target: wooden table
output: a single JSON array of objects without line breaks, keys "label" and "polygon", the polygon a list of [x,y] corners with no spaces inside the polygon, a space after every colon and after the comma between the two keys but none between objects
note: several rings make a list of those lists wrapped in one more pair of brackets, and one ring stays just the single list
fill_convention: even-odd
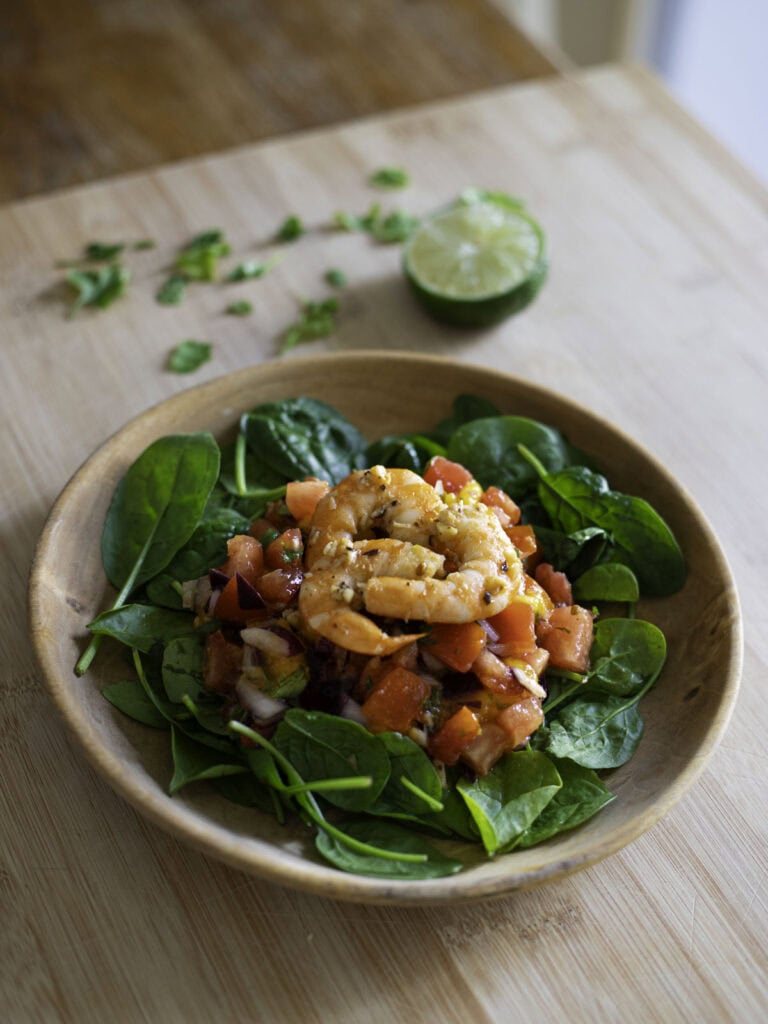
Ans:
[{"label": "wooden table", "polygon": [[[0,371],[4,444],[0,452],[3,507],[0,541],[6,584],[0,596],[2,832],[0,839],[0,1020],[27,1021],[464,1021],[759,1021],[768,1013],[765,744],[768,709],[760,684],[768,668],[768,644],[760,616],[764,598],[768,357],[766,347],[768,243],[765,190],[680,111],[651,77],[640,71],[609,68],[512,87],[240,150],[17,204],[0,212]],[[295,316],[296,295],[324,295],[321,273],[331,265],[349,273],[338,334],[316,350],[386,347],[436,352],[504,368],[568,394],[619,425],[658,455],[702,504],[732,561],[743,601],[747,644],[742,695],[724,740],[695,787],[660,824],[612,858],[558,883],[477,906],[432,910],[339,904],[276,888],[204,858],[142,820],[92,773],[64,731],[43,688],[26,638],[25,583],[33,545],[56,493],[90,451],[134,414],[190,384],[271,357],[276,335]],[[397,250],[321,230],[336,208],[363,211],[374,196],[365,179],[372,169],[393,161],[410,168],[414,185],[391,200],[417,213],[435,208],[472,182],[520,193],[547,229],[552,253],[551,277],[538,302],[522,315],[486,333],[449,333],[426,320],[404,292]],[[158,307],[152,295],[175,248],[197,230],[221,226],[238,254],[255,255],[285,213],[297,213],[315,230],[287,251],[283,264],[261,280],[240,286],[200,285],[177,307]],[[75,256],[85,241],[157,238],[157,251],[129,254],[134,280],[127,296],[109,310],[65,320],[54,259]],[[214,340],[214,359],[191,379],[162,371],[168,348],[185,336]],[[241,320],[221,313],[233,296],[251,298],[255,315]]]}]

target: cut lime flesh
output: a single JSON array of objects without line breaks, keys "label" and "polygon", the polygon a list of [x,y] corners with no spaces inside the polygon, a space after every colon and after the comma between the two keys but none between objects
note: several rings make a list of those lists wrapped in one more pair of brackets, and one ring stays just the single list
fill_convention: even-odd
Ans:
[{"label": "cut lime flesh", "polygon": [[470,204],[459,204],[442,211],[423,221],[409,241],[404,256],[405,273],[418,298],[434,316],[452,323],[472,325],[486,325],[500,320],[528,304],[536,294],[546,275],[546,259],[543,233],[535,221],[524,213],[489,202],[477,202]]}]

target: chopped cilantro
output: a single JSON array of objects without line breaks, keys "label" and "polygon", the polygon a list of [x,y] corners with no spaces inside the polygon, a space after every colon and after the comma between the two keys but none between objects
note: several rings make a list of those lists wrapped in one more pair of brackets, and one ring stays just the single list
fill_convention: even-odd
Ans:
[{"label": "chopped cilantro", "polygon": [[151,239],[141,239],[133,244],[132,249],[136,251],[152,250],[156,248],[156,242]]},{"label": "chopped cilantro", "polygon": [[125,243],[111,243],[91,242],[85,246],[85,258],[89,261],[93,262],[110,261],[115,259],[125,248]]},{"label": "chopped cilantro", "polygon": [[240,316],[246,316],[251,314],[253,310],[253,306],[252,303],[246,300],[241,300],[232,303],[226,307],[226,313],[231,315]]},{"label": "chopped cilantro", "polygon": [[303,235],[305,230],[302,221],[295,215],[290,215],[285,219],[275,235],[275,240],[279,242],[291,242],[296,240]]},{"label": "chopped cilantro", "polygon": [[281,354],[287,352],[301,343],[329,336],[335,331],[338,309],[338,302],[334,297],[317,302],[313,301],[307,302],[302,305],[300,318],[286,330],[282,336],[279,350]]},{"label": "chopped cilantro", "polygon": [[124,293],[130,278],[129,272],[120,263],[113,263],[104,267],[86,270],[78,269],[70,270],[66,277],[67,282],[78,293],[67,315],[72,316],[81,308],[87,306],[101,308],[106,308]]},{"label": "chopped cilantro", "polygon": [[173,274],[159,289],[156,293],[156,300],[161,304],[172,305],[176,305],[180,303],[183,297],[186,288],[187,278],[180,274]]},{"label": "chopped cilantro", "polygon": [[188,279],[198,281],[215,281],[219,258],[227,255],[231,252],[229,244],[225,241],[221,230],[215,229],[203,233],[192,239],[180,252],[176,260],[176,268]]},{"label": "chopped cilantro", "polygon": [[207,342],[188,339],[181,342],[170,352],[167,363],[167,370],[177,373],[190,373],[211,359],[212,345]]},{"label": "chopped cilantro", "polygon": [[418,218],[397,209],[384,216],[379,204],[373,204],[365,215],[359,216],[352,215],[345,212],[336,213],[334,221],[336,227],[348,231],[363,231],[369,233],[375,241],[386,244],[405,241],[418,224]]},{"label": "chopped cilantro", "polygon": [[235,267],[226,278],[226,282],[236,282],[260,278],[269,272],[283,260],[283,255],[275,255],[263,261],[251,260],[246,260]]},{"label": "chopped cilantro", "polygon": [[406,187],[410,182],[409,175],[403,168],[395,167],[382,167],[371,175],[369,179],[369,184],[375,187],[385,189],[396,189]]},{"label": "chopped cilantro", "polygon": [[347,279],[344,273],[340,270],[336,268],[331,268],[326,271],[324,277],[327,283],[333,287],[337,288],[341,288],[345,287],[347,283]]}]

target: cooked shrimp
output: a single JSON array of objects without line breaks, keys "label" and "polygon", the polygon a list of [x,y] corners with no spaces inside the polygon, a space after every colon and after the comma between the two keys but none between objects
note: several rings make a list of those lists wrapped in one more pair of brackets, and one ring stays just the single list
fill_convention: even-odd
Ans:
[{"label": "cooked shrimp", "polygon": [[353,472],[319,500],[312,519],[305,561],[307,568],[312,570],[316,562],[324,556],[333,558],[352,543],[379,535],[423,545],[429,542],[431,524],[444,505],[434,488],[413,472],[406,469],[386,469],[381,465],[367,470]]},{"label": "cooked shrimp", "polygon": [[444,557],[419,545],[391,538],[356,542],[338,543],[316,560],[311,573],[306,574],[299,598],[299,607],[304,620],[311,629],[347,650],[370,655],[390,655],[421,637],[423,633],[391,636],[358,610],[363,607],[365,590],[370,580],[383,572],[389,578],[415,579],[433,576],[443,568]]},{"label": "cooked shrimp", "polygon": [[469,505],[461,504],[443,508],[430,527],[432,545],[457,564],[457,569],[443,578],[404,579],[382,574],[370,579],[365,588],[365,607],[369,613],[408,620],[413,619],[429,622],[459,624],[487,618],[502,611],[522,588],[523,578],[521,562],[516,550],[505,534],[493,512],[485,504]]}]

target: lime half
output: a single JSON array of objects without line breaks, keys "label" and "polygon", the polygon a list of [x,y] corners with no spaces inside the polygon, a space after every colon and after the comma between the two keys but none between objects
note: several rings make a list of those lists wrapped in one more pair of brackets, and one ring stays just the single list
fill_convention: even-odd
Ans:
[{"label": "lime half", "polygon": [[404,252],[404,272],[419,301],[437,319],[457,325],[486,326],[496,323],[527,306],[536,295],[546,276],[547,266],[544,235],[539,225],[514,203],[502,203],[489,197],[470,202],[461,201],[424,219],[410,237]]}]

